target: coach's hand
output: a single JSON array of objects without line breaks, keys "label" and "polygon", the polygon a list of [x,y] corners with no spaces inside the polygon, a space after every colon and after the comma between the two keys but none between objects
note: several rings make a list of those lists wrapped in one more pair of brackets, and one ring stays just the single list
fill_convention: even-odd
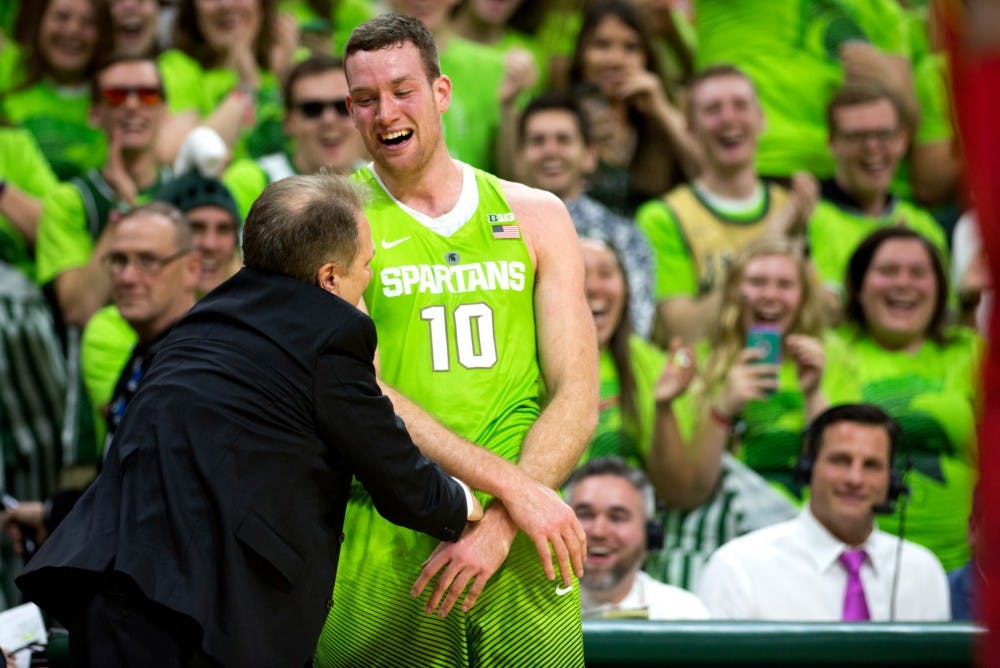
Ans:
[{"label": "coach's hand", "polygon": [[534,481],[523,492],[513,510],[498,499],[492,501],[480,522],[468,526],[457,543],[441,543],[424,563],[422,571],[410,593],[418,597],[437,574],[437,581],[425,609],[428,614],[436,612],[441,616],[447,615],[468,586],[461,608],[465,612],[473,606],[489,580],[506,558],[518,528],[522,529],[534,542],[547,579],[554,580],[556,575],[552,557],[554,552],[563,584],[570,587],[573,573],[582,577],[586,546],[586,536],[574,513],[555,491]]},{"label": "coach's hand", "polygon": [[442,542],[425,561],[420,575],[411,589],[411,596],[419,597],[433,578],[438,577],[425,608],[425,612],[443,617],[449,613],[467,587],[469,588],[461,607],[462,611],[469,611],[489,580],[507,557],[517,529],[500,503],[494,500],[487,509],[480,522],[468,524],[461,538],[456,542]]}]

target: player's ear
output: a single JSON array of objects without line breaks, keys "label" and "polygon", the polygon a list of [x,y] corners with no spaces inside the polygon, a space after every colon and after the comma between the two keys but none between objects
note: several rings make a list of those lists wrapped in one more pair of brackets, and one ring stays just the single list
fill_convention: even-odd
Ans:
[{"label": "player's ear", "polygon": [[434,92],[438,108],[440,113],[444,113],[450,105],[452,89],[452,83],[450,79],[447,75],[440,75],[433,83],[432,88]]}]

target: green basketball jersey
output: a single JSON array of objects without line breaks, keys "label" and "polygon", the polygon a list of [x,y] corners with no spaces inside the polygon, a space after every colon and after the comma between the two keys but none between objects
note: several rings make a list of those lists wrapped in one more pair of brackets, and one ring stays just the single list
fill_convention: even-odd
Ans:
[{"label": "green basketball jersey", "polygon": [[429,229],[417,216],[387,193],[369,167],[358,172],[358,177],[369,185],[374,196],[364,211],[371,222],[376,251],[372,264],[373,278],[365,293],[365,302],[377,327],[382,378],[458,434],[511,460],[516,459],[523,435],[538,416],[540,371],[537,361],[533,304],[534,268],[515,219],[496,177],[465,165],[466,186],[455,211],[468,210],[468,219],[448,237]]},{"label": "green basketball jersey", "polygon": [[[382,378],[460,435],[511,460],[516,459],[525,434],[540,413],[540,369],[537,361],[533,305],[534,267],[497,178],[463,164],[463,191],[453,211],[432,222],[393,199],[368,167],[354,175],[370,187],[373,197],[365,209],[377,248],[365,302],[377,326]],[[397,526],[378,516],[367,494],[356,484],[349,500],[335,591],[314,659],[315,667],[398,666],[584,666],[578,589],[575,582],[571,593],[545,578],[532,542],[519,532],[504,563],[491,578],[475,606],[468,612],[453,610],[445,619],[422,612],[431,590],[414,599],[409,591],[438,540]]]}]

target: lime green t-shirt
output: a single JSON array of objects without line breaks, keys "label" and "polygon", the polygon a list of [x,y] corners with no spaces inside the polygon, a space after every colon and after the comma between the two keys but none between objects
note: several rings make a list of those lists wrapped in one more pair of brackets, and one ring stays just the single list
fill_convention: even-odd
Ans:
[{"label": "lime green t-shirt", "polygon": [[113,304],[97,311],[89,320],[83,331],[81,341],[81,372],[94,414],[95,430],[98,444],[104,444],[106,430],[106,420],[102,410],[111,400],[115,385],[137,341],[136,333]]},{"label": "lime green t-shirt", "polygon": [[107,150],[106,138],[103,132],[89,125],[90,95],[88,87],[70,88],[59,87],[47,81],[41,81],[29,87],[9,93],[2,98],[0,113],[12,122],[30,131],[55,174],[63,181],[104,164]]},{"label": "lime green t-shirt", "polygon": [[381,377],[457,434],[515,461],[524,435],[540,412],[540,371],[537,359],[533,303],[534,267],[497,177],[464,166],[464,179],[475,178],[479,205],[460,228],[449,236],[437,234],[404,209],[381,187],[369,166],[355,173],[374,193],[365,210],[378,249],[372,264],[373,277],[363,297],[378,330]]},{"label": "lime green t-shirt", "polygon": [[[202,118],[209,116],[238,85],[238,76],[235,70],[220,68],[205,69],[196,61],[181,51],[172,49],[161,54],[158,61],[170,111],[176,113],[193,110]],[[256,157],[282,150],[287,142],[282,123],[284,113],[279,83],[275,75],[267,71],[262,71],[254,107],[255,113],[253,125],[240,134],[233,149],[233,158]]]},{"label": "lime green t-shirt", "polygon": [[722,284],[732,256],[749,240],[764,233],[768,221],[788,202],[788,191],[775,184],[761,182],[762,198],[742,211],[724,212],[716,208],[695,188],[687,184],[678,185],[664,197],[644,203],[636,212],[635,223],[645,233],[655,256],[655,296],[657,300],[680,296],[696,297],[710,292]]},{"label": "lime green t-shirt", "polygon": [[242,219],[245,220],[253,203],[270,182],[267,174],[256,161],[249,159],[242,159],[233,162],[223,173],[222,181],[228,187],[236,202]]},{"label": "lime green t-shirt", "polygon": [[21,48],[14,40],[9,37],[10,32],[0,32],[0,96],[15,88],[24,81],[25,71]]},{"label": "lime green t-shirt", "polygon": [[[58,181],[38,147],[32,135],[26,129],[9,127],[0,127],[0,176],[26,193],[40,198],[56,187]],[[15,266],[31,279],[35,279],[35,269],[34,252],[21,233],[10,220],[0,214],[0,260]]]},{"label": "lime green t-shirt", "polygon": [[759,173],[769,176],[787,176],[798,170],[806,170],[821,178],[831,176],[834,168],[827,146],[825,107],[844,78],[838,48],[850,40],[866,41],[886,52],[905,55],[909,53],[908,25],[896,0],[695,0],[698,68],[723,63],[736,64],[754,80],[765,115],[767,128],[760,139],[757,161]]},{"label": "lime green t-shirt", "polygon": [[458,37],[450,37],[440,53],[441,71],[453,81],[451,104],[442,117],[446,145],[454,158],[483,170],[492,171],[495,164],[495,145],[500,124],[499,90],[505,71],[502,55],[487,47]]},{"label": "lime green t-shirt", "polygon": [[[36,269],[37,283],[45,285],[67,270],[88,264],[96,242],[88,226],[88,216],[81,191],[72,183],[61,183],[52,189],[44,199],[42,215],[39,222],[36,249],[37,264]],[[137,196],[137,205],[150,200],[160,188],[169,173],[165,170],[160,172],[157,180],[151,186],[140,191]],[[117,200],[117,194],[97,175],[96,181],[115,209],[124,209],[125,205]],[[101,230],[106,221],[100,221]]]},{"label": "lime green t-shirt", "polygon": [[634,334],[629,339],[629,349],[635,386],[634,398],[637,417],[636,421],[627,421],[619,401],[621,389],[620,379],[610,350],[602,350],[599,357],[599,379],[600,385],[598,423],[594,433],[578,465],[582,465],[593,458],[615,455],[623,458],[632,466],[642,469],[646,469],[646,459],[651,449],[655,417],[655,407],[654,390],[656,383],[666,364],[666,356],[661,350]]},{"label": "lime green t-shirt", "polygon": [[808,224],[807,235],[811,256],[820,278],[825,286],[838,293],[842,292],[849,260],[856,248],[867,235],[880,228],[902,223],[926,237],[939,249],[942,261],[946,263],[949,256],[947,240],[941,227],[929,213],[904,200],[896,199],[887,214],[877,217],[868,216],[858,212],[842,208],[831,202],[824,200],[818,202]]},{"label": "lime green t-shirt", "polygon": [[[974,330],[956,327],[948,329],[944,345],[927,339],[916,352],[886,350],[852,324],[838,327],[828,349],[823,387],[831,404],[862,401],[879,405],[897,420],[901,428],[900,446],[896,461],[897,468],[910,464],[905,478],[912,491],[906,512],[906,537],[929,548],[938,556],[946,570],[960,566],[968,560],[967,524],[978,467],[976,424],[979,399],[979,364],[983,344]],[[894,515],[878,518],[880,528],[895,533],[899,532],[899,511]]]}]

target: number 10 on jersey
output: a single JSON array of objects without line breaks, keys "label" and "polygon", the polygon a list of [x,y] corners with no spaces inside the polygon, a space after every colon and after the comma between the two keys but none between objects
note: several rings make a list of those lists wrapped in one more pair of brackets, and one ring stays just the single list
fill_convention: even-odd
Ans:
[{"label": "number 10 on jersey", "polygon": [[454,333],[458,361],[463,367],[471,369],[483,369],[492,367],[497,362],[496,343],[494,329],[493,310],[485,303],[470,303],[457,306],[449,319],[446,307],[442,305],[427,306],[420,311],[421,319],[428,322],[430,331],[432,368],[437,372],[450,371],[451,365],[448,341],[449,324]]}]

